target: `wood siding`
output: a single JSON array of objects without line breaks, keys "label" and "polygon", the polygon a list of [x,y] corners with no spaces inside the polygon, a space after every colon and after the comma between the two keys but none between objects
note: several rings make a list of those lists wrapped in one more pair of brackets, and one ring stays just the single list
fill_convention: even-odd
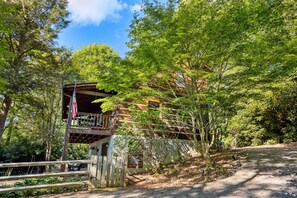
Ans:
[{"label": "wood siding", "polygon": [[[173,105],[162,103],[162,101],[155,99],[150,99],[143,102],[136,103],[132,102],[124,102],[118,105],[117,109],[114,113],[115,121],[117,128],[128,128],[141,133],[145,133],[151,135],[158,136],[166,134],[171,138],[177,137],[178,138],[187,139],[191,138],[191,129],[189,125],[178,119],[176,114],[176,110]],[[148,125],[139,123],[135,120],[132,114],[140,113],[149,109],[154,112],[154,109],[158,110],[158,108],[161,108],[158,117],[158,121],[152,122]],[[155,103],[151,106],[150,103]],[[155,104],[159,104],[159,107]]]}]

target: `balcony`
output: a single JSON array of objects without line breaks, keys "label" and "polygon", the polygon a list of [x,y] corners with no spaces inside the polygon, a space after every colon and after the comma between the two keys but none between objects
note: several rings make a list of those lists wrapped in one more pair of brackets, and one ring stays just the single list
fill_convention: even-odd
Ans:
[{"label": "balcony", "polygon": [[102,113],[98,114],[92,113],[78,112],[80,113],[76,116],[75,120],[69,120],[68,122],[68,126],[67,131],[69,134],[69,143],[91,143],[99,140],[107,136],[109,136],[113,134],[114,119],[110,112]]}]

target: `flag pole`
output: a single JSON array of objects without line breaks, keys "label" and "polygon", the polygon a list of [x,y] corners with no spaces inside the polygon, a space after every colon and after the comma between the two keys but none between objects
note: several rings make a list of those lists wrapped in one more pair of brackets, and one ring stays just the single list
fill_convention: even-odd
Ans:
[{"label": "flag pole", "polygon": [[[70,101],[68,110],[67,123],[65,130],[64,142],[63,146],[62,157],[62,161],[63,161],[67,160],[68,156],[68,145],[70,136],[70,132],[69,132],[68,128],[70,128],[73,116],[73,93],[71,97],[70,96]],[[61,168],[61,172],[64,172],[66,167],[62,163]],[[76,79],[75,82],[74,91],[76,88]]]},{"label": "flag pole", "polygon": [[72,125],[74,125],[75,120],[76,116],[78,116],[77,100],[76,97],[76,82],[75,80],[75,85],[74,87],[72,99],[72,103],[71,108],[72,106],[72,113],[71,111],[72,115],[71,113],[72,119]]}]

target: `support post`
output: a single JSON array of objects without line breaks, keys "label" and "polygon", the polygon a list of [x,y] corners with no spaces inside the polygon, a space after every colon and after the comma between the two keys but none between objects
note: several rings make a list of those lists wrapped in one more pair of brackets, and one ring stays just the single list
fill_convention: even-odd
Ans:
[{"label": "support post", "polygon": [[[65,129],[64,144],[63,143],[62,159],[60,160],[64,161],[67,160],[68,156],[68,146],[70,135],[69,130],[68,132],[68,128],[69,128],[71,124],[72,114],[73,97],[70,97],[70,103],[68,111],[67,124]],[[61,172],[64,172],[65,170],[65,165],[62,164],[61,167]]]}]

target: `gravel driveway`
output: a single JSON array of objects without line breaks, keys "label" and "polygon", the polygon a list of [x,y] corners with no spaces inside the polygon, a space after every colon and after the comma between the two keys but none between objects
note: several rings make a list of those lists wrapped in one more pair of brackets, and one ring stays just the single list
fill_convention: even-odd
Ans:
[{"label": "gravel driveway", "polygon": [[123,197],[187,197],[208,197],[268,197],[297,197],[297,148],[286,148],[283,146],[266,146],[262,147],[246,148],[242,151],[248,152],[248,157],[234,175],[225,179],[204,184],[199,184],[192,186],[187,186],[180,188],[144,189],[137,189],[127,188],[127,189],[110,192],[84,193],[52,196],[54,198],[66,197],[67,198],[98,198],[102,197],[106,198]]}]

